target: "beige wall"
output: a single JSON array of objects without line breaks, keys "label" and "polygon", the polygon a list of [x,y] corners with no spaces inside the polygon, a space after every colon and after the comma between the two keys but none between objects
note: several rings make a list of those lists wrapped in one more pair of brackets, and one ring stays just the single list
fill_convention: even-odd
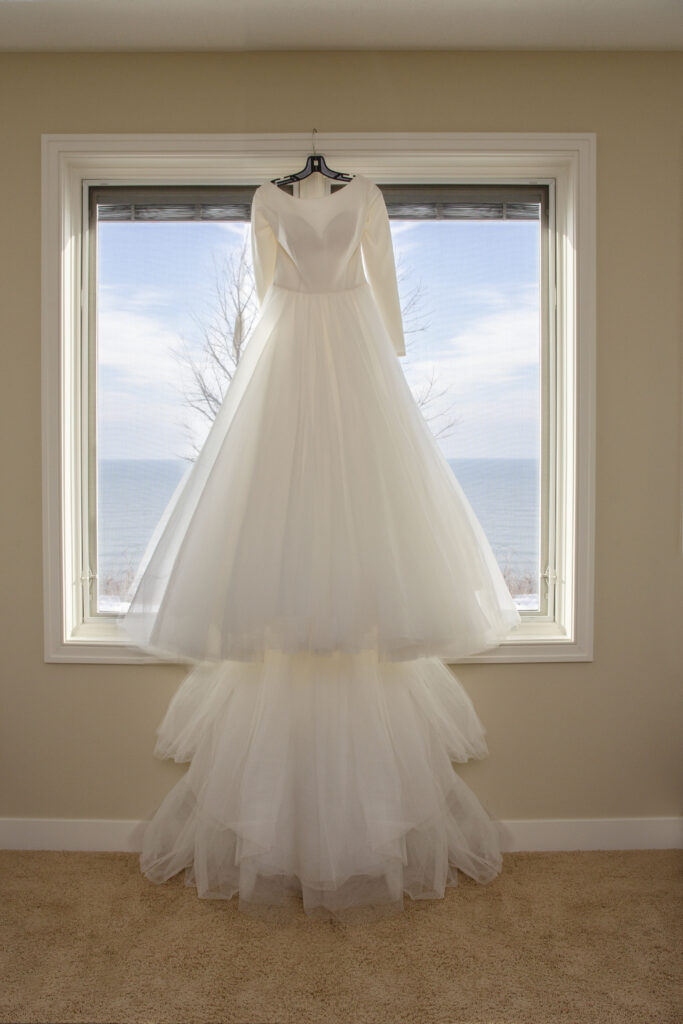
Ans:
[{"label": "beige wall", "polygon": [[681,331],[683,59],[679,53],[430,53],[141,54],[7,55],[0,57],[2,215],[0,285],[3,370],[0,387],[3,444],[0,537],[4,575],[1,618],[2,755],[0,816],[134,819],[147,817],[185,768],[153,758],[154,731],[184,673],[182,666],[69,665],[43,663],[40,378],[40,132],[156,132],[433,131],[596,132],[598,166],[598,260],[596,602],[594,662],[460,666],[457,670],[487,729],[490,757],[457,769],[493,814],[502,819],[667,816],[681,813],[676,708],[681,696],[683,645],[681,529],[680,348]]}]

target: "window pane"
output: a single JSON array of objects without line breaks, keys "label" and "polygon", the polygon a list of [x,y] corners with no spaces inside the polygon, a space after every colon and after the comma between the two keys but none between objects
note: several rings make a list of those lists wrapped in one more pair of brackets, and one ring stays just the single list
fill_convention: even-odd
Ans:
[{"label": "window pane", "polygon": [[402,362],[410,388],[484,529],[519,609],[539,610],[540,542],[540,229],[541,219],[466,219],[421,220],[412,218],[391,220],[406,333],[406,356]]},{"label": "window pane", "polygon": [[[183,474],[188,471],[209,430],[212,415],[229,381],[219,364],[230,372],[232,338],[227,328],[232,309],[239,307],[244,328],[254,313],[250,268],[243,258],[249,225],[242,221],[208,222],[102,221],[98,225],[96,439],[97,461],[97,612],[118,615],[128,606],[125,597],[155,527]],[[212,344],[215,358],[207,357],[208,344]]]}]

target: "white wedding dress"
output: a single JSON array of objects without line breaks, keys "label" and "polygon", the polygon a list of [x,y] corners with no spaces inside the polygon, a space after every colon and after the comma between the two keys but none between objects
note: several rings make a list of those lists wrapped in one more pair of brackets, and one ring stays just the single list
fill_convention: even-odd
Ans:
[{"label": "white wedding dress", "polygon": [[359,174],[340,190],[317,198],[293,197],[268,181],[254,191],[251,228],[253,262],[260,312],[231,383],[199,457],[176,489],[142,560],[121,625],[136,646],[163,657],[193,663],[158,729],[155,755],[192,763],[146,825],[140,864],[146,878],[160,883],[182,870],[202,898],[238,898],[241,910],[265,907],[299,894],[307,913],[373,906],[400,910],[405,892],[414,898],[443,897],[445,886],[457,884],[457,868],[483,884],[498,875],[502,862],[496,825],[450,763],[487,756],[485,731],[463,687],[443,662],[498,646],[521,621],[486,536],[417,406],[397,358],[405,349],[387,207],[378,186]]}]

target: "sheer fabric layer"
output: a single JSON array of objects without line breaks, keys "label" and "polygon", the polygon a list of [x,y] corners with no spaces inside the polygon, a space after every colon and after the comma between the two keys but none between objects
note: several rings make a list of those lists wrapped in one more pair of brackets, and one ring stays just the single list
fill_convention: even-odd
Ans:
[{"label": "sheer fabric layer", "polygon": [[497,876],[502,862],[496,825],[450,763],[488,755],[484,729],[464,688],[437,657],[389,664],[372,655],[288,655],[268,651],[262,663],[198,664],[180,685],[157,732],[156,756],[192,763],[147,824],[140,863],[147,879],[159,884],[184,869],[186,885],[195,884],[199,897],[229,899],[237,893],[240,909],[279,905],[300,894],[306,913],[340,913],[369,905],[400,911],[404,893],[415,899],[443,897],[446,886],[457,885],[457,869],[483,884]]},{"label": "sheer fabric layer", "polygon": [[258,322],[206,443],[188,477],[180,485],[144,557],[123,627],[138,645],[160,655],[195,661],[262,660],[265,652],[358,653],[376,650],[388,662],[432,655],[451,660],[497,646],[521,620],[486,537],[462,489],[436,443],[412,395],[367,283],[344,291],[312,294],[270,286]]}]

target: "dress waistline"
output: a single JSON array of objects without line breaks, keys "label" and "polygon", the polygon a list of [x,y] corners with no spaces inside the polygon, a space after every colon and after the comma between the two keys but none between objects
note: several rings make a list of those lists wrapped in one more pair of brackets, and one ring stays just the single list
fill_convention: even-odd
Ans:
[{"label": "dress waistline", "polygon": [[298,289],[292,288],[272,282],[269,288],[291,292],[296,294],[311,295],[326,295],[341,294],[357,290],[363,288],[369,287],[369,283],[367,279],[349,288],[320,291],[316,291],[305,289]]}]

